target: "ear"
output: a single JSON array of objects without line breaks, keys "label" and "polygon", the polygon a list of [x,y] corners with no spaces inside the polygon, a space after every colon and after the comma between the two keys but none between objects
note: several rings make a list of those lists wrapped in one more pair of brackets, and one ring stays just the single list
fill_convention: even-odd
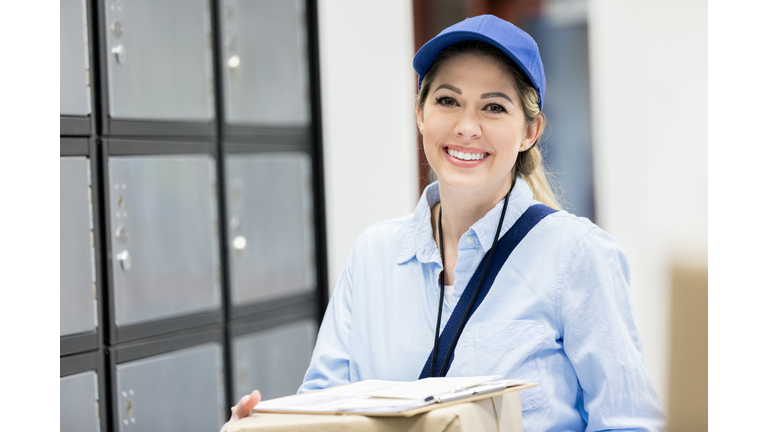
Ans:
[{"label": "ear", "polygon": [[420,134],[423,135],[423,131],[422,133],[424,121],[423,114],[423,110],[417,105],[415,109],[416,113],[416,121],[418,129]]},{"label": "ear", "polygon": [[541,114],[537,114],[532,121],[528,126],[526,131],[526,135],[523,140],[521,144],[523,146],[527,149],[534,145],[536,141],[540,136],[543,131],[544,123],[544,119]]}]

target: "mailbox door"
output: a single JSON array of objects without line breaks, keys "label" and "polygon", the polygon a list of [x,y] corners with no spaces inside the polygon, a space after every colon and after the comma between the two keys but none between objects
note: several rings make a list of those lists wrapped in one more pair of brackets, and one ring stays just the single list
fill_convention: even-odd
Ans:
[{"label": "mailbox door", "polygon": [[88,33],[86,4],[84,0],[60,0],[60,115],[88,116],[91,112],[89,63],[88,54]]},{"label": "mailbox door", "polygon": [[97,374],[93,371],[89,371],[60,378],[60,431],[96,432],[100,431],[100,426],[98,412],[98,383]]},{"label": "mailbox door", "polygon": [[60,157],[60,336],[95,331],[97,326],[95,274],[93,236],[93,226],[91,198],[91,178],[89,160],[85,157]]},{"label": "mailbox door", "polygon": [[282,126],[303,126],[308,124],[310,117],[307,34],[304,0],[226,0],[221,2],[222,56],[221,62],[225,93],[225,118],[227,123],[236,124]]},{"label": "mailbox door", "polygon": [[109,158],[109,199],[112,275],[114,294],[114,323],[119,326],[217,309],[220,305],[220,290],[216,186],[216,173],[214,159],[207,155],[175,155],[169,156],[113,157]]},{"label": "mailbox door", "polygon": [[236,306],[314,291],[316,283],[315,270],[312,189],[310,157],[305,153],[233,154],[227,156],[227,199],[229,223],[228,240],[232,296],[232,304]]},{"label": "mailbox door", "polygon": [[233,400],[237,400],[255,389],[259,389],[264,400],[295,394],[302,383],[310,361],[317,334],[317,325],[315,320],[307,319],[232,338],[233,360],[233,373],[235,384],[233,390]]},{"label": "mailbox door", "polygon": [[213,342],[162,354],[116,365],[116,393],[117,421],[120,432],[143,431],[155,431],[204,432],[217,431],[226,420],[225,415],[224,387],[222,349],[219,343]]},{"label": "mailbox door", "polygon": [[107,65],[108,83],[109,117],[119,119],[170,121],[211,121],[214,117],[214,92],[209,1],[205,0],[116,0],[101,0],[104,2],[106,39],[104,56]]}]

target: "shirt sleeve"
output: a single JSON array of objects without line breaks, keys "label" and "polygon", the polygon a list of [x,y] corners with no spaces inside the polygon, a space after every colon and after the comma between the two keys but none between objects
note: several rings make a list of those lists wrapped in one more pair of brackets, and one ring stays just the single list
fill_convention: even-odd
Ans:
[{"label": "shirt sleeve", "polygon": [[349,352],[349,341],[351,317],[352,289],[351,269],[352,265],[352,252],[350,257],[334,289],[322,322],[309,367],[305,375],[303,385],[299,388],[298,393],[327,388],[350,383]]},{"label": "shirt sleeve", "polygon": [[587,424],[586,431],[622,430],[656,431],[664,428],[665,417],[644,362],[641,341],[629,295],[629,267],[624,251],[612,237],[598,228],[593,228],[576,243],[560,277],[560,325],[564,350],[575,370],[582,390],[582,414]]}]

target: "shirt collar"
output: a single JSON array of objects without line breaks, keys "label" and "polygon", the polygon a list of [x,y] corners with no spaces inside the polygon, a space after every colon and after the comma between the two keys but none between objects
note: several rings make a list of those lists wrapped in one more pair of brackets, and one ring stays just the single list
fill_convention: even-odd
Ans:
[{"label": "shirt collar", "polygon": [[[439,254],[433,235],[431,223],[431,208],[440,201],[438,183],[434,182],[426,187],[417,205],[412,219],[409,224],[402,248],[397,263],[402,264],[410,260],[415,256],[419,261],[424,263],[433,261],[440,262]],[[500,234],[500,239],[528,208],[534,203],[532,191],[525,180],[521,177],[517,177],[516,182],[511,194]],[[476,235],[485,253],[491,249],[505,200],[501,200],[484,216],[470,227],[470,232]]]}]

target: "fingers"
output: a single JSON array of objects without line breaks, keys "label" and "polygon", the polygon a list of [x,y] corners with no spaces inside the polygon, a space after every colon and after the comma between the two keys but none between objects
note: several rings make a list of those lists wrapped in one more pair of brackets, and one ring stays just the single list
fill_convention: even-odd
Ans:
[{"label": "fingers", "polygon": [[235,407],[232,408],[232,416],[230,421],[235,421],[249,416],[253,408],[257,405],[261,398],[260,392],[258,390],[254,390],[250,395],[246,395],[242,397]]}]

